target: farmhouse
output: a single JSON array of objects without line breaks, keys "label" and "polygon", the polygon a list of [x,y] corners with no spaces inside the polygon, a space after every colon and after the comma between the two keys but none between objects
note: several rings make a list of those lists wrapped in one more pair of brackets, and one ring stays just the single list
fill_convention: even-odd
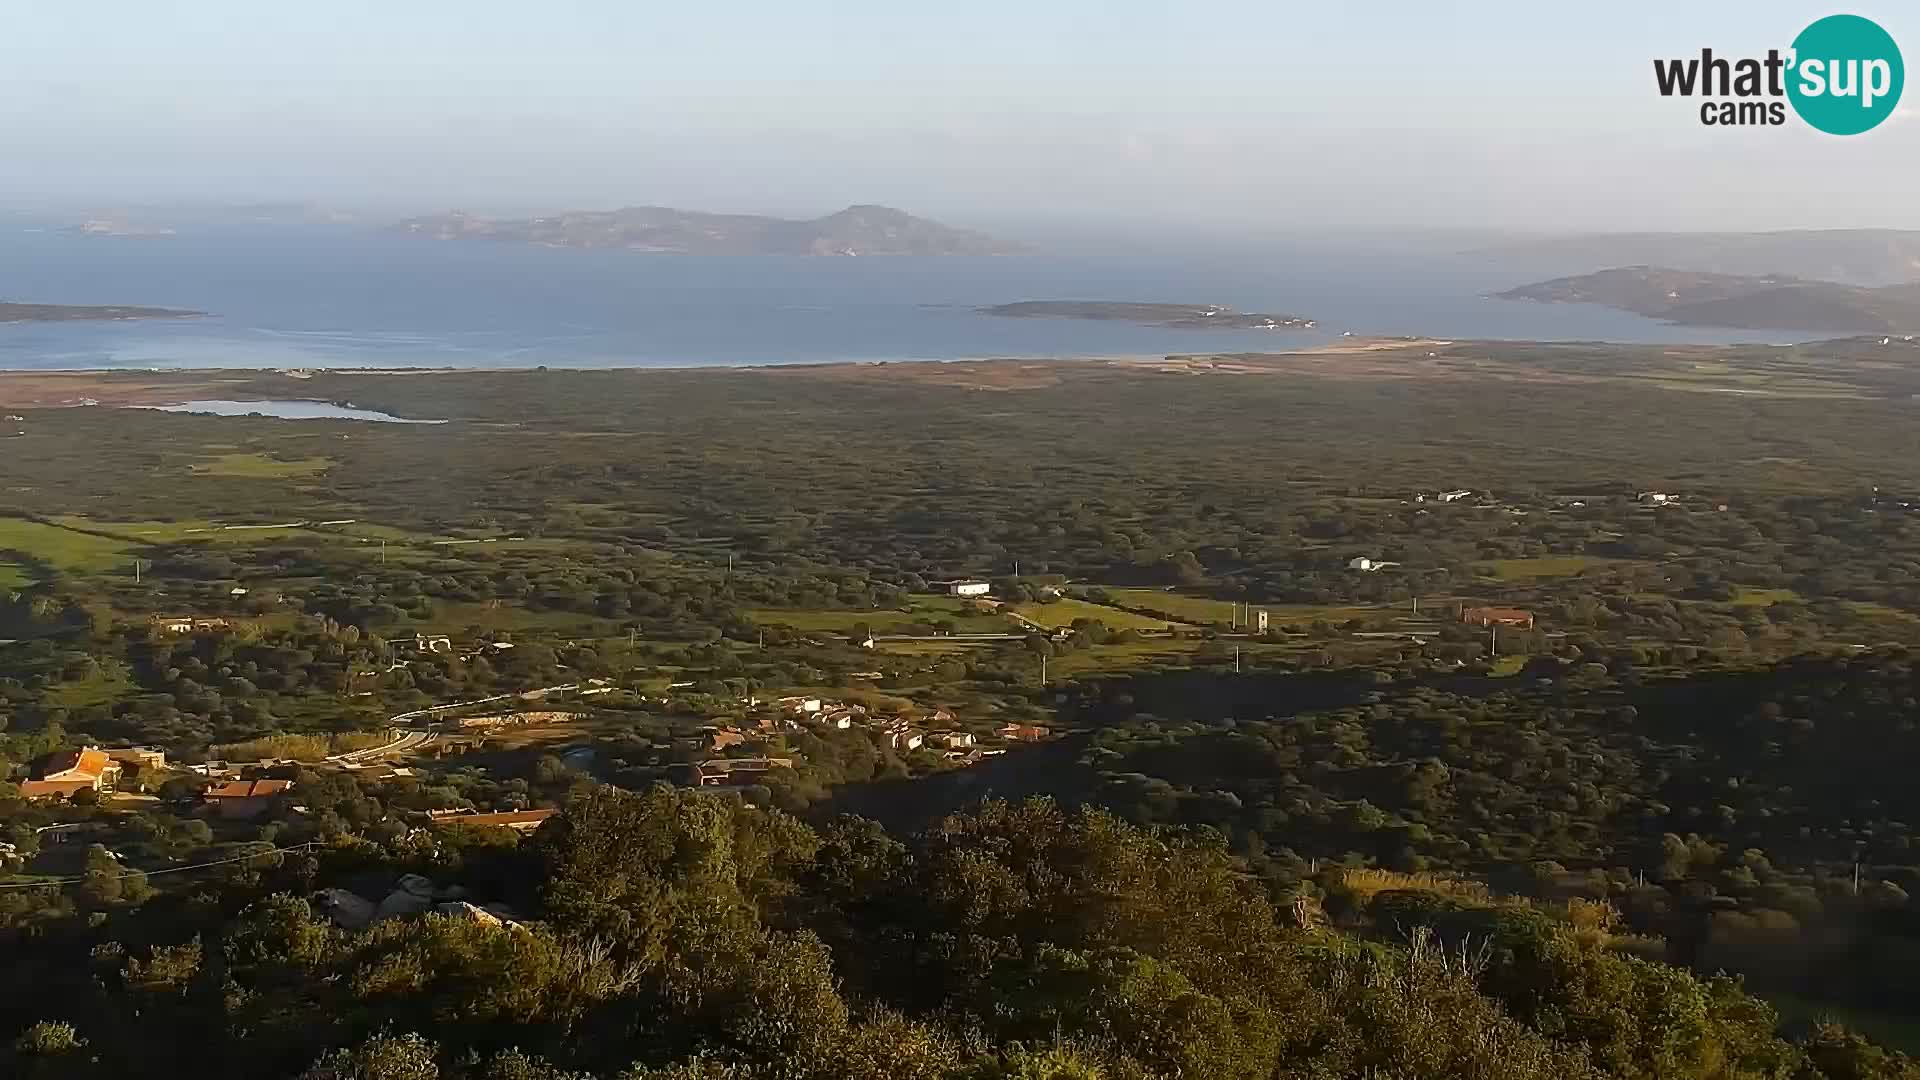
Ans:
[{"label": "farmhouse", "polygon": [[56,784],[67,783],[84,783],[93,790],[111,792],[122,774],[122,765],[98,747],[89,746],[82,749],[57,752],[42,761],[35,779]]},{"label": "farmhouse", "polygon": [[250,819],[266,812],[274,798],[284,794],[293,787],[293,781],[280,779],[227,780],[210,787],[203,793],[204,804],[212,808],[220,817],[236,819]]},{"label": "farmhouse", "polygon": [[226,619],[191,616],[154,616],[150,621],[157,628],[168,633],[185,634],[225,629],[230,625]]},{"label": "farmhouse", "polygon": [[989,583],[982,581],[969,579],[956,581],[947,584],[950,595],[961,597],[979,597],[987,595],[991,588]]},{"label": "farmhouse", "polygon": [[44,780],[28,780],[18,783],[17,788],[20,797],[31,800],[60,800],[69,799],[80,792],[97,790],[92,782],[85,780],[52,781]]}]

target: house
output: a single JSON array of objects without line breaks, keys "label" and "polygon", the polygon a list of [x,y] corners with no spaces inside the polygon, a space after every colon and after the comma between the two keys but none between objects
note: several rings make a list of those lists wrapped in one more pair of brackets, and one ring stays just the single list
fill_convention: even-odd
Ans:
[{"label": "house", "polygon": [[1379,569],[1379,564],[1374,560],[1365,556],[1352,558],[1348,564],[1349,569],[1365,572],[1369,572]]},{"label": "house", "polygon": [[1010,722],[997,729],[997,734],[1010,741],[1035,742],[1045,739],[1050,733],[1048,729],[1042,726]]},{"label": "house", "polygon": [[973,747],[975,743],[975,737],[970,733],[962,731],[944,731],[932,735],[929,741],[934,745],[952,751],[959,751]]},{"label": "house", "polygon": [[920,748],[925,740],[923,733],[909,728],[890,732],[888,736],[889,743],[894,749],[911,751]]},{"label": "house", "polygon": [[120,747],[106,750],[108,757],[124,766],[130,766],[137,771],[155,770],[162,771],[166,769],[166,756],[164,751],[154,747]]},{"label": "house", "polygon": [[20,798],[32,800],[67,800],[82,791],[98,791],[93,782],[86,780],[69,780],[61,781],[39,780],[25,780],[17,785]]},{"label": "house", "polygon": [[990,583],[972,579],[955,581],[948,584],[948,594],[959,597],[979,597],[987,595],[991,589]]},{"label": "house", "polygon": [[823,707],[823,702],[819,697],[799,696],[789,696],[778,699],[777,704],[790,715],[809,715],[819,713]]},{"label": "house", "polygon": [[1663,505],[1677,501],[1677,497],[1667,493],[1659,492],[1645,492],[1638,495],[1638,501],[1644,504],[1653,505]]},{"label": "house", "polygon": [[729,727],[712,729],[708,733],[708,747],[711,752],[718,753],[735,746],[744,745],[747,740],[747,735],[737,730]]},{"label": "house", "polygon": [[78,750],[62,751],[51,755],[42,762],[35,779],[57,783],[68,782],[83,782],[96,791],[112,791],[122,774],[122,765],[98,747],[89,746]]},{"label": "house", "polygon": [[1521,609],[1494,607],[1469,607],[1463,609],[1461,615],[1462,622],[1482,627],[1505,626],[1532,629],[1536,623],[1533,613]]},{"label": "house", "polygon": [[228,620],[221,618],[208,618],[192,616],[155,616],[149,621],[157,628],[168,633],[185,634],[223,630],[229,627]]},{"label": "house", "polygon": [[212,785],[203,792],[203,804],[212,807],[220,817],[235,819],[250,819],[258,816],[266,811],[274,798],[283,795],[293,787],[293,781],[276,779],[232,780]]},{"label": "house", "polygon": [[444,654],[451,653],[453,649],[451,638],[445,635],[425,635],[416,633],[414,640],[414,651],[421,653]]},{"label": "house", "polygon": [[1468,489],[1457,489],[1438,493],[1437,498],[1440,502],[1448,503],[1460,500],[1470,496],[1474,493]]},{"label": "house", "polygon": [[521,833],[530,832],[560,812],[556,809],[548,808],[515,811],[478,813],[468,812],[431,812],[429,816],[430,823],[437,826],[453,825],[508,828]]},{"label": "house", "polygon": [[794,766],[792,758],[758,757],[759,758],[711,759],[696,766],[694,775],[698,786],[743,786],[759,783],[776,769],[790,769]]}]

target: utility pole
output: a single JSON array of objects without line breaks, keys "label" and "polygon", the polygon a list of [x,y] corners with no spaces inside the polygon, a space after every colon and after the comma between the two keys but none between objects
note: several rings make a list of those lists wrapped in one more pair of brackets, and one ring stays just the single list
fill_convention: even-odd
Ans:
[{"label": "utility pole", "polygon": [[1241,650],[1239,645],[1234,645],[1234,671],[1236,675],[1241,672],[1240,660]]},{"label": "utility pole", "polygon": [[134,561],[134,565],[136,580],[136,585],[140,584],[142,580],[142,560],[137,557]]},{"label": "utility pole", "polygon": [[1045,653],[1041,654],[1042,668],[1041,684],[1044,687],[1047,681],[1048,657]]},{"label": "utility pole", "polygon": [[1498,623],[1493,623],[1490,627],[1491,638],[1490,655],[1497,658]]},{"label": "utility pole", "polygon": [[387,564],[387,541],[383,538],[381,541],[381,563],[383,566]]},{"label": "utility pole", "polygon": [[1419,612],[1419,596],[1416,594],[1411,597],[1411,613],[1416,617]]}]

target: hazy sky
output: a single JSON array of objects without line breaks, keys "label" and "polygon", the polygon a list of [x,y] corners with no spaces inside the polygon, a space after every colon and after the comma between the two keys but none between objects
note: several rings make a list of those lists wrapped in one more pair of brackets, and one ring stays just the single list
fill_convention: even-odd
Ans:
[{"label": "hazy sky", "polygon": [[1047,219],[1239,222],[1281,228],[1359,224],[1539,228],[1920,227],[1920,89],[1876,132],[1846,139],[1801,128],[1702,128],[1692,104],[1656,96],[1650,60],[1712,48],[1738,56],[1784,46],[1812,19],[1846,9],[1877,19],[1920,61],[1920,7],[1881,0],[1851,9],[1771,0],[1550,2],[1130,2],[1126,0],[973,0],[969,3],[597,0],[8,0],[0,10],[0,204],[308,198],[388,208],[555,208],[657,203],[697,208],[811,213],[873,200],[972,224]]}]

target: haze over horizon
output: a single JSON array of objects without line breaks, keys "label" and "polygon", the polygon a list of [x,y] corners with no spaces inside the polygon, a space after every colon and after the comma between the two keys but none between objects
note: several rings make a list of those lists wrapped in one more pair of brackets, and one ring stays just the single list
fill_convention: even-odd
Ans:
[{"label": "haze over horizon", "polygon": [[[0,48],[0,130],[7,132],[9,167],[0,171],[0,208],[60,208],[139,203],[304,200],[394,212],[457,207],[505,212],[647,204],[812,216],[855,202],[881,202],[961,225],[1018,224],[1604,230],[1920,227],[1909,178],[1920,172],[1920,129],[1913,101],[1876,132],[1838,139],[1802,127],[1707,129],[1684,101],[1660,99],[1650,76],[1653,57],[1764,54],[1834,8],[1805,3],[1622,4],[1547,12],[1515,2],[1456,7],[1394,2],[1367,16],[1310,7],[1073,1],[1040,6],[985,0],[962,11],[918,12],[865,0],[808,8],[730,0],[693,11],[584,0],[528,10],[496,0],[261,6],[226,0],[163,7],[124,0],[75,0],[17,10]],[[1852,9],[1877,20],[1911,50],[1920,39],[1920,16],[1883,2]]]}]

